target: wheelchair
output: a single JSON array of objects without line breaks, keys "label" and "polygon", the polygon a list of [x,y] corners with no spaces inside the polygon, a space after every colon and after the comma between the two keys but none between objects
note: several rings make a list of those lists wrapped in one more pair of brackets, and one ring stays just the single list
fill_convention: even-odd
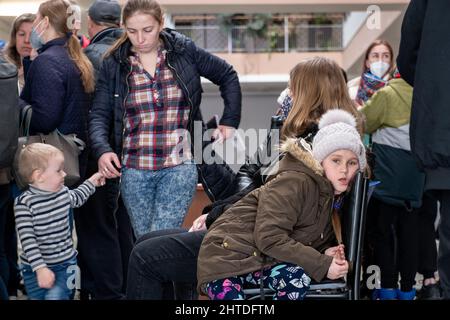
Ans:
[{"label": "wheelchair", "polygon": [[[369,191],[369,179],[360,171],[355,178],[351,191],[346,197],[342,211],[342,234],[346,252],[346,257],[349,264],[349,271],[345,279],[332,280],[326,279],[320,282],[311,281],[310,287],[305,297],[305,300],[313,299],[330,300],[360,300],[360,290],[362,254],[364,240],[365,222]],[[247,288],[243,290],[247,300],[274,299],[275,291],[269,288]]]}]

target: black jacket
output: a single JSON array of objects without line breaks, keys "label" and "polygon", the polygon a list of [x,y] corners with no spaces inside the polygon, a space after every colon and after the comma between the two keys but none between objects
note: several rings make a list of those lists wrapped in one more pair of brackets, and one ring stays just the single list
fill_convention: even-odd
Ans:
[{"label": "black jacket", "polygon": [[[231,193],[229,197],[215,202],[205,207],[202,214],[208,214],[207,218],[205,222],[207,228],[224,212],[232,205],[239,200],[252,191],[261,186],[265,183],[268,176],[273,173],[272,168],[284,156],[278,152],[279,142],[280,137],[279,134],[284,121],[281,116],[273,116],[271,120],[271,129],[264,143],[259,146],[252,158],[247,159],[245,164],[240,168],[233,181],[232,185],[234,189],[229,188],[228,192]],[[318,130],[317,125],[312,125],[301,136],[307,141],[311,143],[313,138]]]},{"label": "black jacket", "polygon": [[74,133],[85,142],[87,138],[87,120],[90,103],[90,95],[85,92],[78,68],[69,56],[66,46],[67,37],[54,39],[48,42],[39,50],[39,54],[31,64],[25,85],[21,94],[21,99],[32,106],[33,112],[30,127],[30,134],[42,133],[47,134],[57,129],[64,134],[70,134]]},{"label": "black jacket", "polygon": [[[241,90],[237,74],[231,65],[217,57],[196,46],[193,41],[178,32],[165,28],[160,35],[167,53],[167,63],[189,103],[191,108],[188,126],[193,142],[202,142],[203,127],[200,109],[202,89],[200,79],[201,75],[220,87],[219,88],[225,105],[220,124],[238,128],[241,114]],[[98,77],[96,91],[92,109],[89,118],[89,131],[93,152],[97,158],[107,152],[115,152],[120,158],[122,153],[122,143],[124,108],[124,104],[128,91],[127,79],[130,73],[131,67],[127,59],[130,54],[131,43],[127,41],[111,55],[105,58]],[[194,144],[193,153],[198,164],[199,178],[212,201],[222,198],[222,194],[230,187],[233,178],[231,169],[223,165],[204,165],[197,155],[198,149]],[[199,121],[201,130],[194,130],[194,121]]]},{"label": "black jacket", "polygon": [[104,54],[107,52],[107,51],[112,45],[122,34],[124,30],[117,28],[108,28],[97,33],[91,40],[89,46],[85,48],[84,52],[89,59],[93,65],[95,73],[96,79],[101,69]]},{"label": "black jacket", "polygon": [[405,14],[402,26],[400,47],[397,62],[400,73],[406,82],[414,86],[412,109],[411,113],[410,132],[411,149],[422,168],[424,168],[427,175],[426,184],[426,189],[450,189],[450,119],[448,115],[450,111],[450,92],[449,88],[450,76],[450,62],[449,58],[450,46],[450,40],[448,35],[450,28],[450,20],[448,16],[450,9],[450,1],[444,0],[412,0]]}]

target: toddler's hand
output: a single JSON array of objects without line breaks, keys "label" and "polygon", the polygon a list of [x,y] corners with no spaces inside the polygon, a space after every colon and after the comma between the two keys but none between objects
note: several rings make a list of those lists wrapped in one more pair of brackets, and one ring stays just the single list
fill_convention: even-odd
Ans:
[{"label": "toddler's hand", "polygon": [[36,272],[39,287],[41,288],[48,289],[52,288],[55,280],[55,276],[53,272],[48,268],[46,267],[42,267],[44,268],[39,268]]},{"label": "toddler's hand", "polygon": [[102,173],[97,172],[88,179],[95,187],[103,186],[105,183],[105,178]]}]

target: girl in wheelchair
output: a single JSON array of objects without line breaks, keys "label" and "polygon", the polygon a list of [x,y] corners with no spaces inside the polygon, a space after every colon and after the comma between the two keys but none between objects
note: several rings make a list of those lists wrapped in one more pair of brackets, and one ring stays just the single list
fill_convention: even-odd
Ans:
[{"label": "girl in wheelchair", "polygon": [[363,171],[366,165],[365,150],[356,127],[356,120],[349,112],[335,109],[325,113],[319,123],[319,130],[312,142],[312,147],[302,139],[286,139],[281,148],[285,155],[280,161],[274,174],[270,175],[265,185],[253,191],[235,204],[217,219],[210,227],[201,245],[197,266],[198,290],[207,294],[210,299],[219,300],[245,299],[244,288],[247,284],[260,284],[276,291],[275,300],[301,300],[307,292],[311,278],[319,282],[324,278],[337,279],[347,275],[349,266],[345,258],[343,245],[337,243],[340,238],[340,221],[337,213],[341,206],[344,193],[348,190],[357,171]]}]

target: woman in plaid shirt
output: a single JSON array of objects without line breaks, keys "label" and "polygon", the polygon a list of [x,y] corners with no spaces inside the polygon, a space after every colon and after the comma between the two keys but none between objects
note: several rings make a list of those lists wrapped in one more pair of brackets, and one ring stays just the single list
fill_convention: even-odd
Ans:
[{"label": "woman in plaid shirt", "polygon": [[[99,76],[96,93],[90,119],[90,134],[94,151],[98,158],[99,170],[109,178],[121,177],[120,189],[137,237],[154,230],[180,227],[194,194],[198,178],[190,141],[195,121],[202,121],[199,109],[201,98],[200,76],[204,77],[219,85],[225,106],[224,113],[219,126],[220,133],[226,139],[239,124],[241,104],[241,92],[237,75],[231,66],[221,59],[199,48],[189,39],[173,30],[163,29],[163,14],[158,2],[150,0],[129,0],[123,10],[124,34],[111,49],[104,61]],[[111,131],[114,137],[110,141]]]}]

